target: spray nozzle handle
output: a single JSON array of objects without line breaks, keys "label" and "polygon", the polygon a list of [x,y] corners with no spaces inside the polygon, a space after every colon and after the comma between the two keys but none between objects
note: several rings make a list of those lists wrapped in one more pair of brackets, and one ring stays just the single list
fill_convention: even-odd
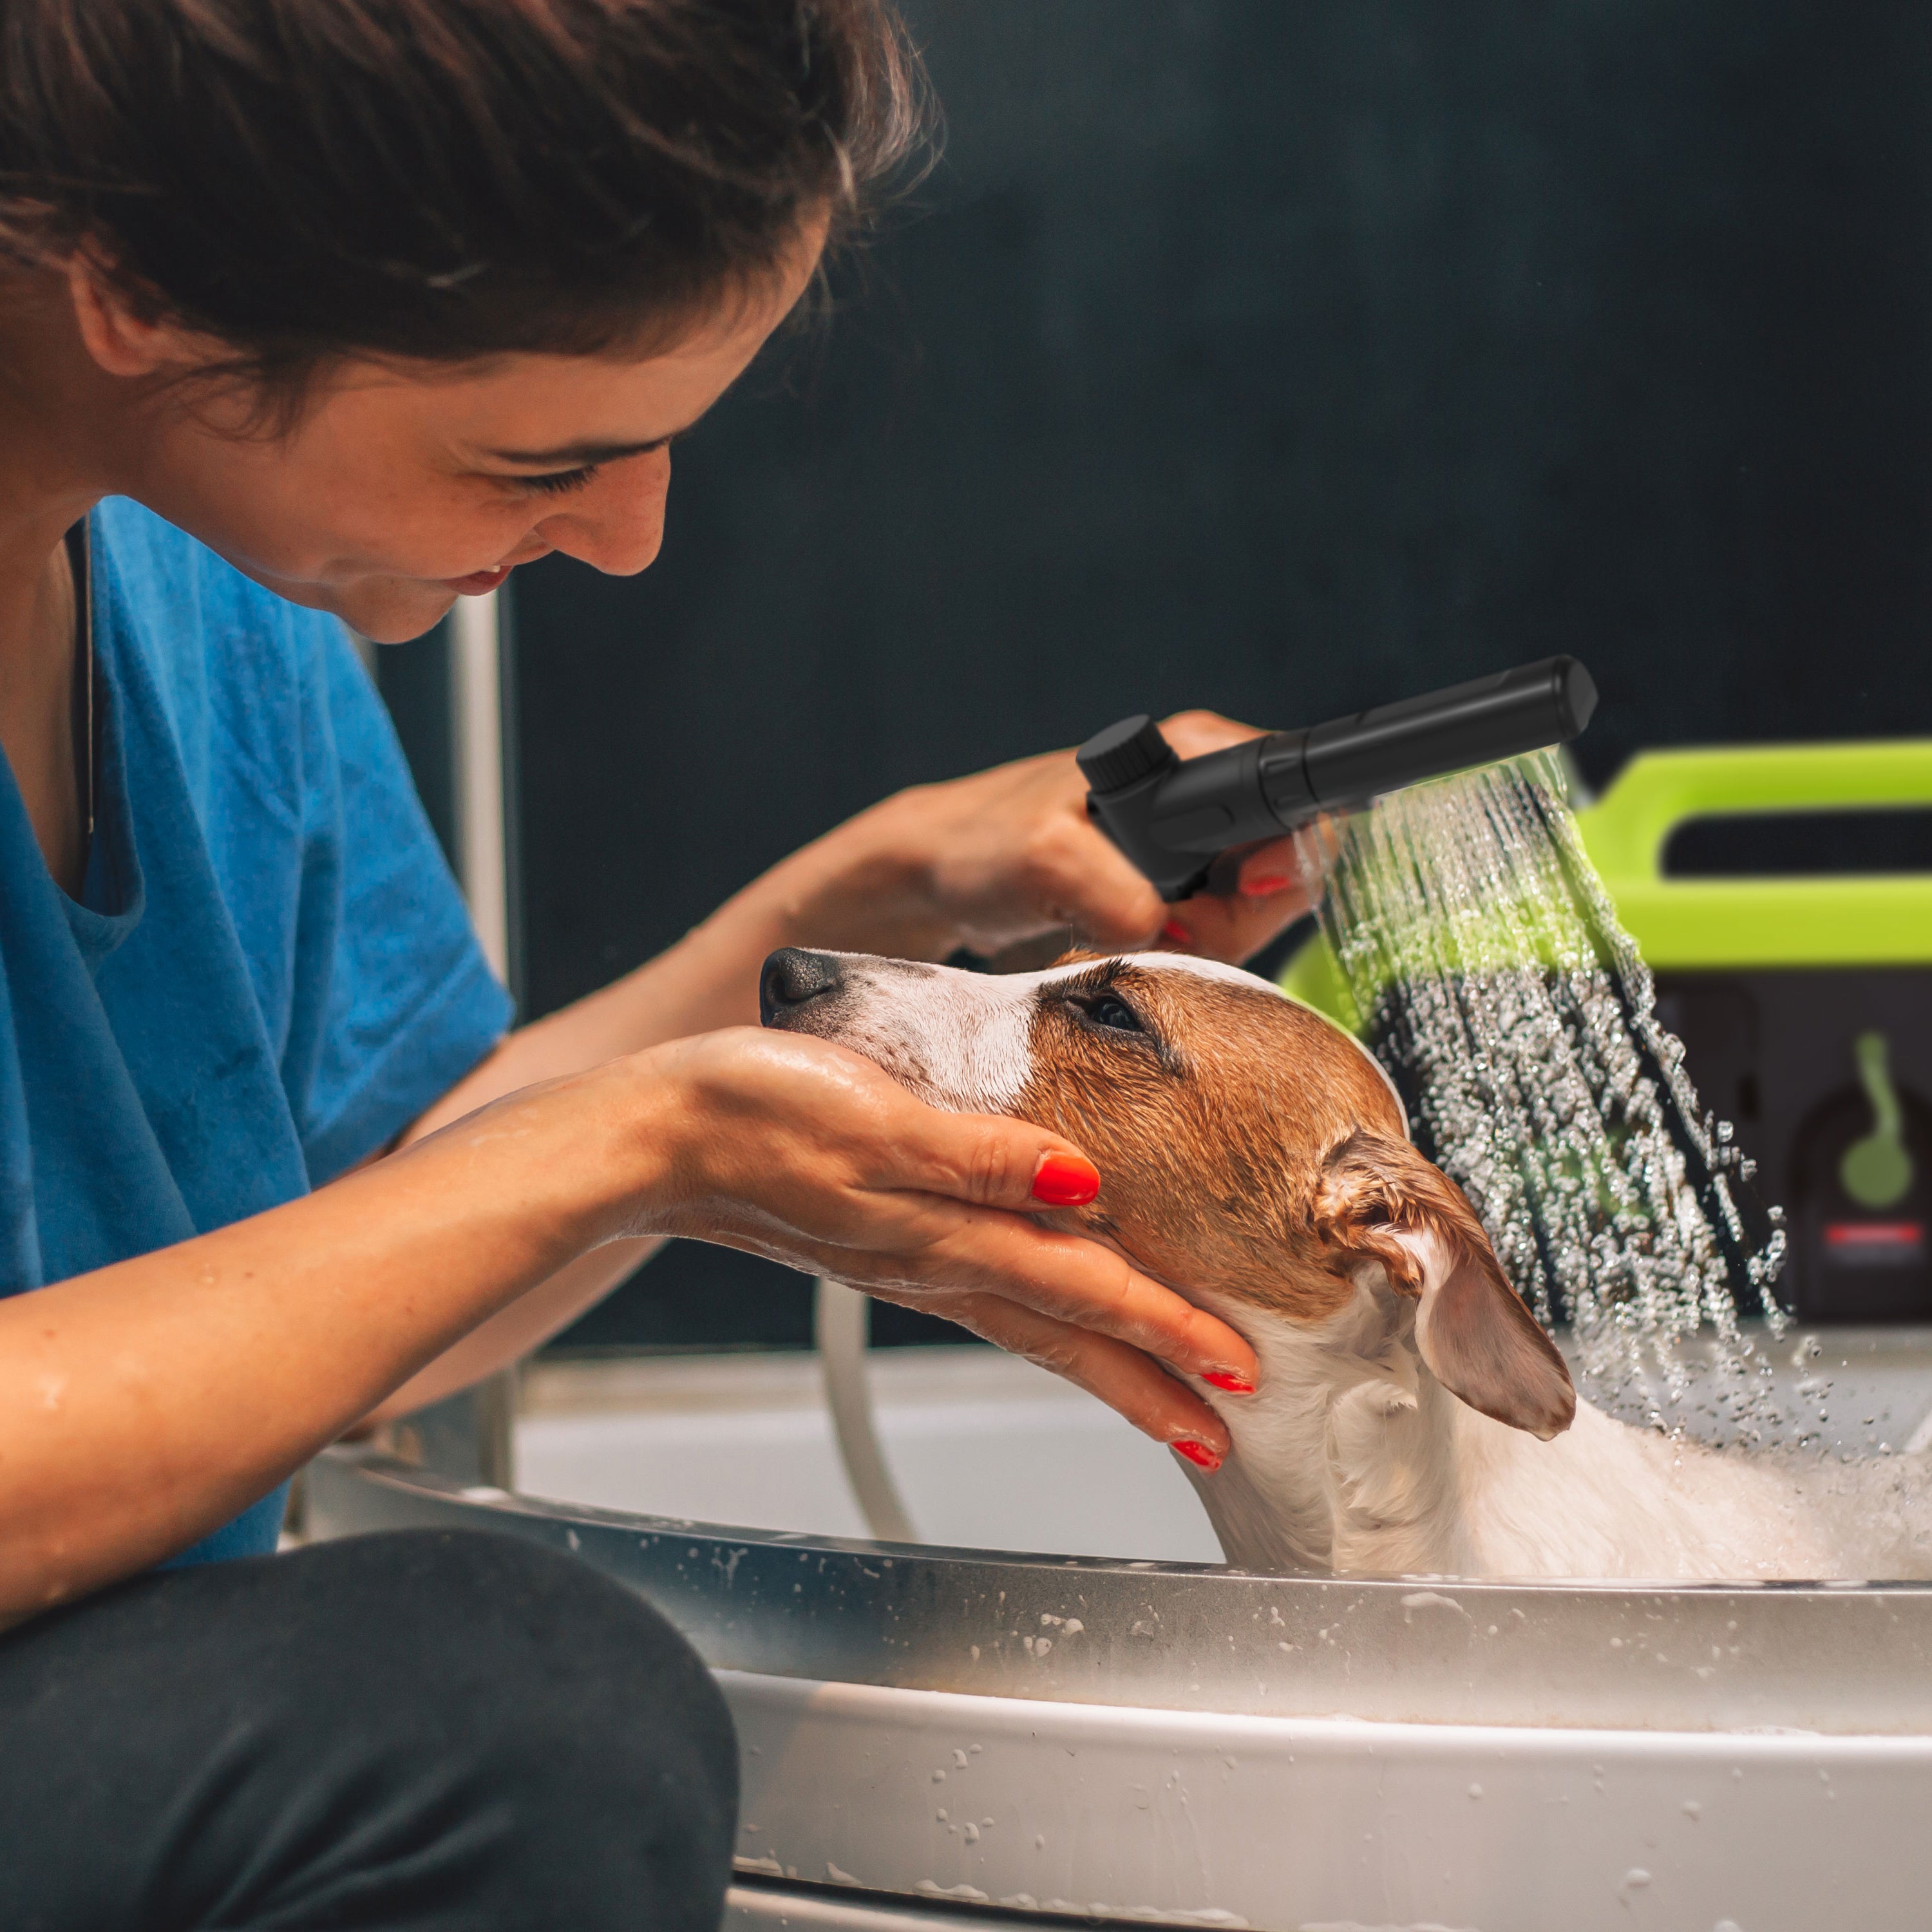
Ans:
[{"label": "spray nozzle handle", "polygon": [[1191,760],[1180,760],[1150,717],[1127,718],[1090,740],[1076,755],[1089,785],[1088,809],[1120,848],[1169,901],[1201,890],[1213,860],[1226,849],[1289,832],[1326,812],[1351,808],[1413,783],[1568,741],[1587,726],[1598,696],[1588,670],[1574,658],[1556,657],[1310,728],[1276,733]]}]

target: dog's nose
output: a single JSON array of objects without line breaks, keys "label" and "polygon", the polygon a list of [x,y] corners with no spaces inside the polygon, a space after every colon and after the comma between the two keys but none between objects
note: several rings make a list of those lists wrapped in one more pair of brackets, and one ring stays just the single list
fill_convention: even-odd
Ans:
[{"label": "dog's nose", "polygon": [[832,955],[786,946],[770,954],[762,969],[760,986],[760,1019],[764,1026],[783,1025],[790,1015],[814,1000],[838,990],[844,979],[840,962]]}]

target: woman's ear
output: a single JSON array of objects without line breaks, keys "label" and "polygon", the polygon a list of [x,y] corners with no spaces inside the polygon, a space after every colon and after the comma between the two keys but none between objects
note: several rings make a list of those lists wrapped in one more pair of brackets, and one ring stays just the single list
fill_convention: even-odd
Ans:
[{"label": "woman's ear", "polygon": [[1380,1260],[1394,1289],[1418,1298],[1415,1339],[1423,1360],[1444,1388],[1481,1413],[1546,1441],[1570,1426],[1576,1397],[1567,1366],[1553,1342],[1504,1278],[1480,1222],[1455,1184],[1407,1144],[1360,1130],[1333,1148],[1325,1160],[1315,1201],[1314,1231],[1332,1251]]},{"label": "woman's ear", "polygon": [[68,259],[64,271],[78,332],[89,356],[102,370],[110,376],[139,378],[208,360],[208,343],[169,320],[143,319],[122,294],[92,250],[83,244]]}]

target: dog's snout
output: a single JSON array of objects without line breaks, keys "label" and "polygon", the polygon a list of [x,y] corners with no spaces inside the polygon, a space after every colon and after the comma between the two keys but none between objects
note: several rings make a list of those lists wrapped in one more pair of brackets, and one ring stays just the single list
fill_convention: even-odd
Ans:
[{"label": "dog's snout", "polygon": [[837,991],[844,982],[841,962],[830,954],[786,946],[770,954],[762,969],[760,986],[760,1023],[767,1027],[784,1024],[789,1017],[810,1004]]}]

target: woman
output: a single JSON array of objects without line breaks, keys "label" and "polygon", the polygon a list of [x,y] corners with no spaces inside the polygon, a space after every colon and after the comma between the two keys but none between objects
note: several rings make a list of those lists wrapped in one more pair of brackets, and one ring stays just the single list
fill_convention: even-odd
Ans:
[{"label": "woman", "polygon": [[[508,1004],[483,965],[341,624],[400,640],[552,550],[615,572],[644,568],[658,548],[672,438],[699,420],[807,290],[824,254],[921,136],[916,69],[882,0],[10,0],[0,17],[0,1718],[8,1742],[0,1922],[10,1926],[715,1924],[734,1822],[729,1731],[702,1669],[651,1612],[579,1567],[496,1539],[393,1536],[270,1557],[290,1472],[362,1418],[406,1412],[514,1360],[675,1234],[730,1243],[941,1312],[1074,1378],[1157,1438],[1210,1466],[1227,1446],[1218,1420],[1162,1364],[1240,1389],[1256,1366],[1241,1338],[1100,1247],[1039,1228],[1028,1209],[1093,1197],[1102,1179],[1069,1143],[1022,1123],[937,1114],[849,1054],[753,1027],[759,962],[790,942],[932,957],[1071,923],[1108,946],[1154,938],[1238,956],[1300,909],[1278,851],[1246,862],[1252,892],[1168,911],[1086,823],[1071,760],[1055,755],[890,800],[785,861],[662,957],[574,1008],[508,1034]],[[1192,749],[1244,734],[1199,717],[1176,726]]]}]

